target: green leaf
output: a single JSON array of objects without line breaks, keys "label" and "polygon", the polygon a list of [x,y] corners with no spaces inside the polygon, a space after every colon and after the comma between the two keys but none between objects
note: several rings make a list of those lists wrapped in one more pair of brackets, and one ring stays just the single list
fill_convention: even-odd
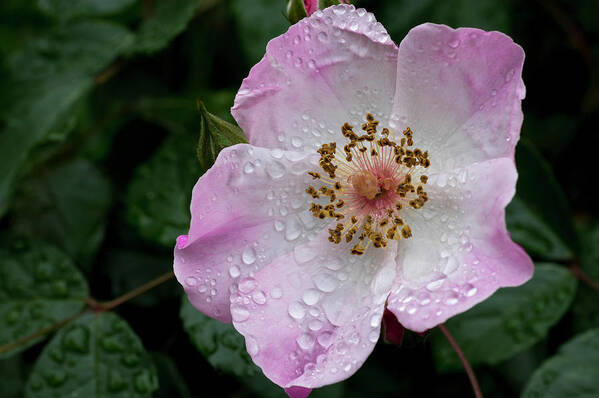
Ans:
[{"label": "green leaf", "polygon": [[151,17],[143,22],[136,37],[135,42],[129,51],[130,54],[139,53],[144,53],[149,54],[160,50],[167,46],[170,41],[183,31],[189,22],[194,16],[199,7],[206,8],[216,2],[213,0],[169,0],[165,1],[153,2],[154,7],[151,12]]},{"label": "green leaf", "polygon": [[516,190],[516,195],[506,209],[506,218],[507,226],[513,240],[520,244],[530,253],[543,259],[556,260],[564,260],[571,259],[578,248],[577,234],[574,227],[568,202],[564,193],[556,180],[550,167],[534,147],[525,141],[520,141],[516,151],[516,162],[519,175]]},{"label": "green leaf", "polygon": [[522,395],[523,398],[559,398],[563,397],[574,398],[589,398],[599,396],[599,384],[596,379],[599,374],[599,329],[593,329],[575,337],[560,348],[558,353],[547,361],[534,373]]},{"label": "green leaf", "polygon": [[173,247],[178,236],[187,232],[189,227],[190,217],[189,205],[193,186],[203,172],[197,162],[194,151],[196,139],[190,135],[171,134],[153,156],[146,162],[137,168],[126,197],[127,217],[130,222],[144,238],[167,247]]},{"label": "green leaf", "polygon": [[[575,330],[580,331],[599,327],[599,317],[598,292],[594,290],[584,283],[581,283],[572,307],[572,311],[574,315],[573,321]],[[599,281],[599,222],[595,222],[589,225],[581,225],[580,230],[581,243],[582,249],[580,255],[580,266],[585,274],[595,281]]]},{"label": "green leaf", "polygon": [[14,207],[15,229],[18,233],[28,237],[45,240],[56,245],[83,264],[89,264],[103,240],[106,224],[106,216],[111,203],[111,192],[109,182],[92,163],[84,159],[77,159],[71,162],[43,172],[27,179],[21,183],[17,192]]},{"label": "green leaf", "polygon": [[6,347],[7,344],[15,343],[20,339],[30,335],[49,325],[69,317],[82,310],[89,293],[86,281],[67,256],[53,247],[38,241],[15,240],[10,247],[0,248],[0,316],[2,326],[0,330],[0,357],[6,357],[22,350],[40,340],[41,338]]},{"label": "green leaf", "polygon": [[509,34],[511,27],[510,21],[511,1],[503,2],[499,8],[494,0],[455,0],[451,1],[439,0],[423,0],[419,1],[403,0],[385,1],[381,10],[376,17],[385,27],[394,40],[399,43],[412,27],[427,22],[440,23],[455,27],[466,26],[474,26],[486,30],[498,30]]},{"label": "green leaf", "polygon": [[[568,309],[576,291],[577,279],[564,267],[549,263],[536,264],[534,277],[523,286],[501,289],[488,299],[469,310],[449,320],[446,325],[470,362],[474,364],[487,364],[494,365],[524,350],[544,338],[551,326],[558,322]],[[435,332],[432,343],[433,353],[439,369],[446,371],[461,369],[461,363],[453,350],[441,333]]]},{"label": "green leaf", "polygon": [[37,0],[38,7],[48,14],[60,20],[67,20],[74,17],[85,16],[101,16],[113,14],[122,10],[137,0]]},{"label": "green leaf", "polygon": [[200,312],[191,305],[186,297],[183,297],[180,315],[183,321],[184,328],[194,345],[214,368],[225,372],[234,374],[241,377],[251,376],[260,371],[253,363],[247,352],[243,336],[237,332],[231,324],[226,324],[205,315]]},{"label": "green leaf", "polygon": [[197,150],[198,160],[204,169],[208,169],[215,161],[220,151],[226,147],[241,143],[247,143],[247,139],[239,127],[220,118],[209,112],[202,101],[198,101],[198,108],[201,115],[200,136]]},{"label": "green leaf", "polygon": [[246,52],[249,65],[253,65],[259,61],[265,54],[266,46],[267,42],[285,32],[289,27],[289,23],[285,17],[285,3],[280,0],[255,0],[250,3],[246,0],[232,0],[232,9],[237,21],[238,28],[240,32],[239,37]]},{"label": "green leaf", "polygon": [[23,395],[25,383],[25,372],[23,360],[21,355],[17,355],[10,358],[1,360],[0,361],[0,375],[2,375],[2,383],[0,383],[0,396],[4,398],[21,398]]},{"label": "green leaf", "polygon": [[87,314],[61,329],[44,349],[35,364],[26,386],[25,398],[68,397],[102,398],[117,397],[151,397],[153,392],[158,388],[157,375],[150,357],[145,351],[139,338],[123,319],[112,313]]},{"label": "green leaf", "polygon": [[57,133],[54,127],[61,124],[69,126],[64,120],[68,117],[70,112],[93,85],[95,75],[104,69],[131,41],[132,37],[128,30],[118,25],[105,22],[88,22],[73,23],[53,31],[46,36],[30,42],[21,50],[10,58],[7,63],[10,80],[8,87],[4,87],[0,95],[9,100],[5,101],[9,106],[0,110],[0,116],[6,123],[0,137],[0,216],[6,211],[13,182],[31,149],[46,138],[49,133]]}]

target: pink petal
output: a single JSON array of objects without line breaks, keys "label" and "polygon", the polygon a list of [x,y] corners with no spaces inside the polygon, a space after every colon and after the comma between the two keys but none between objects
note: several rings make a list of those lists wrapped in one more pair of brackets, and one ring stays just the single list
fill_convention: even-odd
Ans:
[{"label": "pink petal", "polygon": [[386,308],[383,317],[383,333],[385,342],[393,344],[399,347],[402,342],[405,330],[403,326],[399,323],[397,319],[393,313]]},{"label": "pink petal", "polygon": [[452,29],[446,26],[427,23],[413,28],[400,44],[398,59],[397,82],[392,127],[402,129],[408,125],[412,128],[417,146],[430,152],[432,165],[430,170],[448,170],[482,160],[503,157],[513,157],[514,148],[519,136],[523,116],[520,103],[526,93],[521,77],[524,55],[524,51],[507,36],[498,32],[489,32],[468,28]]},{"label": "pink petal", "polygon": [[345,121],[361,126],[367,112],[371,112],[383,122],[389,119],[395,86],[397,47],[390,39],[381,24],[377,23],[373,15],[349,5],[338,5],[315,13],[290,27],[288,32],[270,41],[267,46],[265,57],[252,69],[240,88],[231,112],[253,145],[266,147],[313,152],[323,143],[334,141],[345,142],[339,130]]},{"label": "pink petal", "polygon": [[318,0],[304,0],[304,5],[308,16],[312,15],[317,9],[318,11]]},{"label": "pink petal", "polygon": [[314,167],[312,162],[317,160],[317,156],[253,147],[249,145],[237,145],[225,149],[220,153],[214,166],[201,177],[194,188],[191,206],[192,219],[189,234],[179,238],[174,253],[174,271],[193,305],[205,314],[226,322],[232,321],[229,306],[230,289],[233,283],[242,283],[244,277],[260,269],[276,258],[290,251],[297,245],[307,240],[307,234],[324,226],[323,222],[314,218],[308,209],[311,198],[304,191],[313,179],[306,172]]},{"label": "pink petal", "polygon": [[307,398],[310,394],[312,390],[307,388],[294,386],[293,387],[287,388],[286,387],[285,391],[290,398]]},{"label": "pink petal", "polygon": [[[313,388],[343,380],[353,374],[361,365],[372,350],[379,337],[380,325],[386,298],[390,290],[396,267],[393,258],[397,247],[394,242],[387,250],[371,250],[359,258],[350,254],[350,244],[333,245],[325,239],[328,234],[322,233],[309,243],[296,247],[294,252],[281,257],[254,275],[254,289],[233,296],[231,308],[235,328],[245,336],[247,348],[254,361],[272,381],[286,388],[294,386]],[[266,301],[257,302],[253,298],[256,294],[267,297]]]},{"label": "pink petal", "polygon": [[452,173],[431,175],[427,184],[430,200],[423,208],[406,214],[405,219],[412,229],[413,237],[400,242],[397,260],[400,267],[393,290],[388,301],[388,308],[394,313],[401,324],[414,331],[423,331],[439,324],[454,315],[465,311],[488,297],[499,287],[520,285],[531,278],[533,271],[533,263],[521,247],[512,242],[505,226],[504,210],[514,194],[517,175],[513,160],[502,158],[482,162],[457,170]]}]

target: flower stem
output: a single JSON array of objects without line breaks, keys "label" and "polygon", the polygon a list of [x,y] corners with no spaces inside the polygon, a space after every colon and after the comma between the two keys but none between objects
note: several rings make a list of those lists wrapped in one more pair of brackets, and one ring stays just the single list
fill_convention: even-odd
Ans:
[{"label": "flower stem", "polygon": [[582,268],[576,263],[571,263],[569,266],[569,270],[581,281],[585,283],[590,287],[596,291],[599,292],[599,283],[586,274]]},{"label": "flower stem", "polygon": [[474,372],[472,368],[464,354],[459,346],[443,323],[438,326],[458,356],[470,380],[474,394],[476,398],[483,398],[482,392],[479,385]]},{"label": "flower stem", "polygon": [[171,279],[174,277],[174,272],[170,271],[147,283],[117,298],[110,301],[104,302],[97,302],[92,299],[88,299],[88,303],[92,309],[97,312],[107,311],[112,309],[134,298]]}]

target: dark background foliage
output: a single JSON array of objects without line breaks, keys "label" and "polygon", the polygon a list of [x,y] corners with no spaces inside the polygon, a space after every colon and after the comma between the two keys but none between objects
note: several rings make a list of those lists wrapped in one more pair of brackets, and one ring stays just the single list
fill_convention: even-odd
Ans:
[{"label": "dark background foliage", "polygon": [[[211,112],[233,123],[229,111],[236,91],[252,65],[262,57],[267,40],[287,30],[284,0],[1,0],[0,13],[0,397],[60,397],[77,387],[81,396],[232,397],[281,397],[284,393],[265,379],[246,354],[242,338],[230,327],[198,314],[186,301],[179,286],[172,280],[101,315],[77,314],[97,301],[109,301],[171,270],[175,236],[187,231],[191,188],[212,158],[195,157],[202,122],[194,101],[201,98]],[[354,2],[374,13],[398,44],[411,27],[426,21],[506,32],[526,50],[524,81],[527,87],[522,135],[516,158],[520,176],[516,196],[506,212],[511,236],[525,248],[537,264],[534,279],[520,288],[504,289],[474,309],[449,321],[446,325],[472,361],[486,397],[599,397],[599,292],[575,278],[583,273],[599,281],[599,232],[595,180],[599,117],[599,3],[594,0],[501,1],[489,0],[366,0]],[[381,342],[363,367],[349,380],[314,392],[314,397],[466,397],[473,393],[457,357],[437,330],[422,335],[407,333],[400,348]],[[52,333],[31,334],[71,317],[78,318]],[[212,148],[218,149],[222,139],[210,137]]]}]

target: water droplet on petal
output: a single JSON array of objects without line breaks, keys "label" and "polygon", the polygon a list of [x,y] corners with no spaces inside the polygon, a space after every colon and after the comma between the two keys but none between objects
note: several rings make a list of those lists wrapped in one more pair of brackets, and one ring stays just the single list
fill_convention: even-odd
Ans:
[{"label": "water droplet on petal", "polygon": [[338,284],[338,280],[333,275],[326,273],[322,273],[315,276],[313,280],[317,288],[323,292],[328,293],[333,292],[337,288]]},{"label": "water droplet on petal", "polygon": [[250,265],[254,263],[256,259],[256,255],[255,251],[252,247],[248,247],[243,251],[242,256],[242,260],[245,264]]},{"label": "water droplet on petal", "polygon": [[251,292],[257,287],[257,283],[255,279],[248,277],[249,278],[244,278],[238,282],[238,288],[241,293],[247,294]]},{"label": "water droplet on petal", "polygon": [[304,350],[308,350],[310,349],[314,346],[315,340],[314,336],[311,336],[313,335],[307,333],[303,333],[296,340],[300,348]]},{"label": "water droplet on petal", "polygon": [[231,307],[231,311],[232,319],[236,322],[242,322],[246,321],[249,317],[250,316],[250,312],[245,308],[240,306],[233,306]]},{"label": "water droplet on petal", "polygon": [[313,305],[317,303],[320,297],[320,292],[315,289],[309,289],[304,292],[302,299],[306,305]]},{"label": "water droplet on petal", "polygon": [[304,307],[301,303],[297,302],[293,302],[289,304],[288,308],[288,312],[291,317],[297,320],[304,318],[306,312]]},{"label": "water droplet on petal", "polygon": [[240,276],[240,268],[235,265],[234,265],[229,268],[229,274],[232,278],[236,278]]}]

